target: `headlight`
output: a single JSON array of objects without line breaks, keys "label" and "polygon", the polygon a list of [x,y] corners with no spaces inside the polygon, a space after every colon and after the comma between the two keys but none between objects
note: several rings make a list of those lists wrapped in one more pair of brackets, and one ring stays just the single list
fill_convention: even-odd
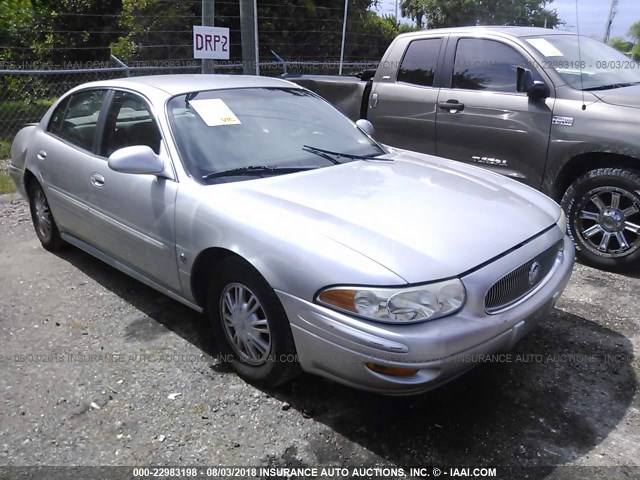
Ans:
[{"label": "headlight", "polygon": [[320,303],[339,310],[377,321],[389,323],[411,323],[435,319],[452,314],[462,308],[466,298],[464,286],[459,279],[454,279],[431,284],[408,288],[336,287],[329,288],[320,292],[316,299]]},{"label": "headlight", "polygon": [[564,210],[560,209],[560,216],[557,221],[556,223],[563,233],[563,235],[566,235],[567,231],[567,219]]}]

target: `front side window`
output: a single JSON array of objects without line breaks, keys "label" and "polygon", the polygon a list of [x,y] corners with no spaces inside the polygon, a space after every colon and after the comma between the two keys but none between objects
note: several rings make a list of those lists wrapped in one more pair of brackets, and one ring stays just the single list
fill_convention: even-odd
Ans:
[{"label": "front side window", "polygon": [[60,125],[60,116],[57,116],[58,110],[54,115],[48,130],[74,145],[89,151],[93,151],[97,128],[98,117],[106,94],[106,90],[92,90],[75,93],[70,99]]},{"label": "front side window", "polygon": [[430,39],[417,40],[410,43],[400,66],[398,76],[398,82],[403,82],[423,86],[433,86],[442,39],[438,38]]},{"label": "front side window", "polygon": [[[457,46],[452,81],[452,88],[475,90],[482,90],[500,92],[516,92],[517,74],[518,67],[531,69],[531,62],[527,62],[523,56],[513,48],[503,43],[497,41],[481,39],[459,39]],[[532,69],[535,80],[541,80],[538,74]]]},{"label": "front side window", "polygon": [[147,103],[144,99],[137,95],[129,92],[117,91],[114,95],[106,119],[101,151],[102,155],[107,157],[117,150],[126,147],[140,145],[147,145],[158,155],[160,147],[160,134]]},{"label": "front side window", "polygon": [[[195,92],[174,97],[167,104],[168,116],[178,151],[185,167],[191,176],[198,179],[237,169],[261,167],[277,169],[304,169],[325,167],[354,160],[353,155],[364,156],[377,156],[385,153],[380,146],[328,103],[309,92],[295,88],[264,88],[231,89]],[[342,156],[329,154],[319,149],[345,154]]]}]

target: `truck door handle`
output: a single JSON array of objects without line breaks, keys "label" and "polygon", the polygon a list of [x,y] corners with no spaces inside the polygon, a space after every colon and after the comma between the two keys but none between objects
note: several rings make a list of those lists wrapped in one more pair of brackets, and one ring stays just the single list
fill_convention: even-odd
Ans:
[{"label": "truck door handle", "polygon": [[105,183],[105,179],[102,175],[95,173],[97,174],[93,174],[90,178],[90,181],[92,185],[99,188],[103,187]]},{"label": "truck door handle", "polygon": [[37,158],[42,161],[43,160],[45,160],[47,155],[46,151],[42,150],[41,150],[37,152]]},{"label": "truck door handle", "polygon": [[378,101],[378,95],[377,93],[373,93],[370,100],[370,108],[376,108]]},{"label": "truck door handle", "polygon": [[465,110],[464,109],[464,104],[460,103],[456,100],[448,100],[448,101],[438,104],[440,109],[449,111],[450,113],[454,113]]}]

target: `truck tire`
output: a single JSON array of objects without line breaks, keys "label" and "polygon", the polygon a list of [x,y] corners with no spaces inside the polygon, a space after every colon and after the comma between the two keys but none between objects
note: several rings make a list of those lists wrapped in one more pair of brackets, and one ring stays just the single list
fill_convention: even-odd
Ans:
[{"label": "truck tire", "polygon": [[567,216],[568,233],[575,243],[578,258],[585,264],[605,270],[620,272],[640,269],[640,176],[636,171],[619,168],[600,168],[585,173],[573,182],[562,198],[562,206]]},{"label": "truck tire", "polygon": [[225,361],[242,377],[251,383],[269,387],[275,387],[288,382],[300,372],[293,338],[289,322],[283,307],[276,294],[264,278],[250,265],[241,259],[231,258],[221,264],[209,285],[207,310],[215,338]]}]

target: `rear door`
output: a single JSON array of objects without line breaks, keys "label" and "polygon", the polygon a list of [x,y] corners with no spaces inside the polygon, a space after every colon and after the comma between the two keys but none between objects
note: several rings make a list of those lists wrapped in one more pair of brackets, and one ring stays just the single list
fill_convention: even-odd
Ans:
[{"label": "rear door", "polygon": [[399,65],[390,64],[386,66],[384,61],[376,76],[370,98],[367,118],[371,121],[375,128],[375,138],[385,144],[429,154],[435,154],[435,126],[439,88],[435,87],[439,61],[443,48],[444,36],[409,38],[403,40],[406,44],[393,47],[399,49],[405,48],[405,52]]},{"label": "rear door", "polygon": [[41,132],[36,141],[36,153],[46,195],[59,228],[63,232],[67,232],[84,240],[88,240],[92,231],[89,219],[89,200],[91,168],[92,162],[96,157],[95,153],[98,126],[102,106],[108,91],[104,89],[94,89],[77,92],[59,104],[53,114],[45,132]]},{"label": "rear door", "polygon": [[536,188],[540,189],[546,161],[553,110],[553,93],[547,100],[530,100],[526,94],[516,92],[516,72],[518,66],[532,70],[535,80],[543,80],[553,89],[551,82],[535,66],[534,60],[518,45],[499,39],[451,37],[447,49],[447,58],[452,60],[447,67],[449,74],[446,87],[441,90],[438,106],[436,129],[436,155],[484,167],[520,180]]}]

